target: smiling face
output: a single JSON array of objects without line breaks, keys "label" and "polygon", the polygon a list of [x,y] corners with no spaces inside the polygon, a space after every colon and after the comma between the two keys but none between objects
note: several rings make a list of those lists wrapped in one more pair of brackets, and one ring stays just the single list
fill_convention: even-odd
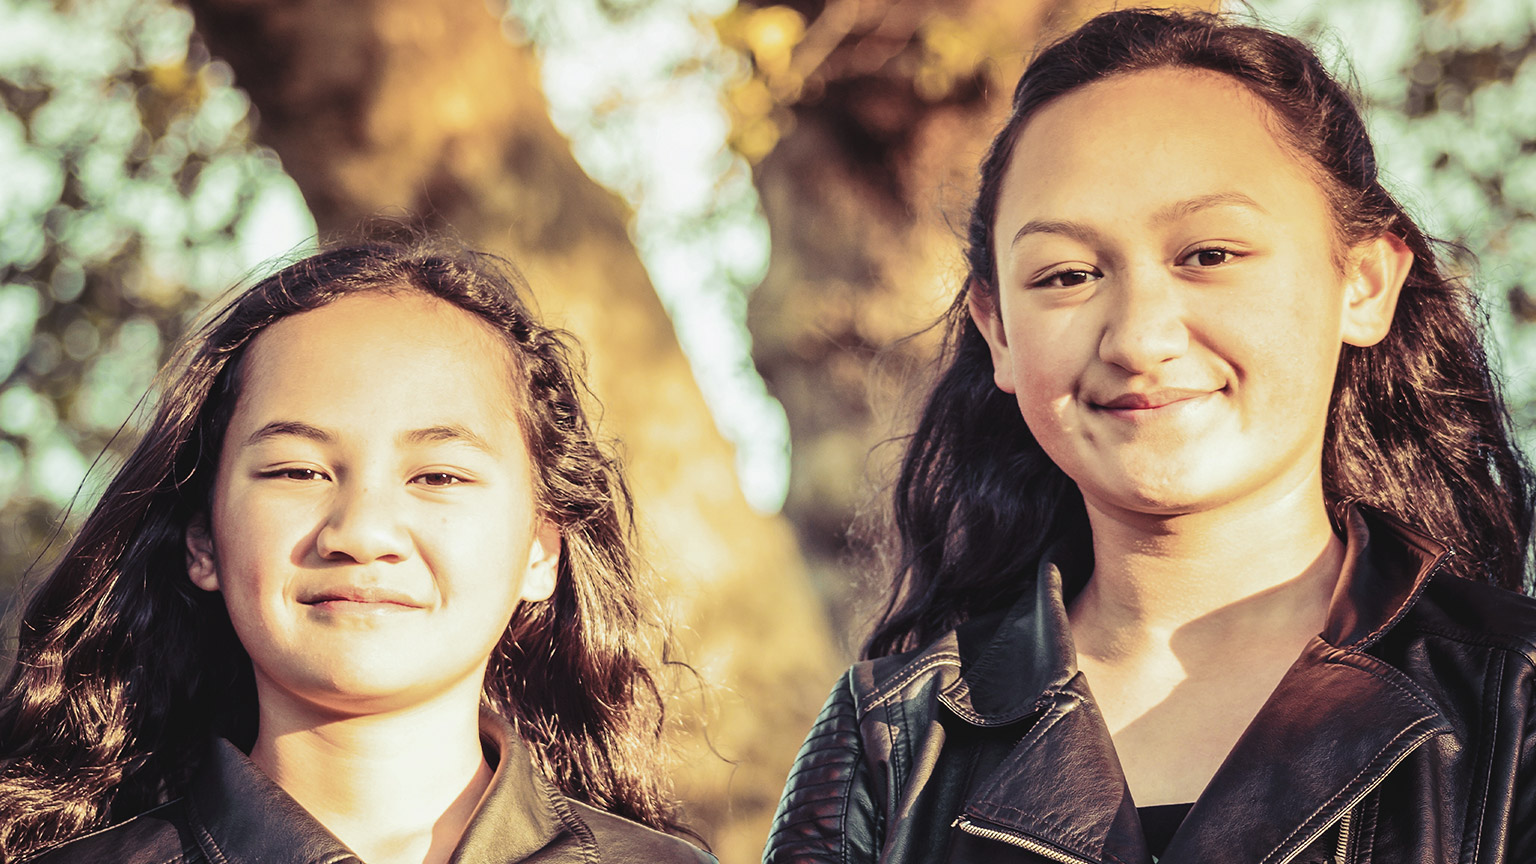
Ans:
[{"label": "smiling face", "polygon": [[560,535],[536,514],[529,457],[515,417],[509,350],[490,328],[470,314],[425,294],[404,292],[358,294],[279,321],[252,341],[243,360],[237,404],[225,432],[208,527],[188,530],[189,573],[199,588],[222,591],[235,630],[252,659],[264,711],[272,700],[288,700],[345,713],[369,713],[417,704],[448,691],[478,694],[487,660],[519,602],[545,599],[553,589]]},{"label": "smiling face", "polygon": [[1266,106],[1232,79],[1211,72],[1163,68],[1108,78],[1062,96],[1039,110],[1022,129],[1001,187],[994,230],[998,286],[994,297],[972,296],[972,314],[992,350],[997,385],[1016,396],[1022,416],[1047,454],[1078,484],[1091,510],[1174,515],[1242,502],[1261,503],[1301,495],[1321,506],[1321,450],[1333,381],[1342,344],[1369,345],[1385,336],[1399,283],[1402,245],[1389,235],[1339,253],[1328,202],[1305,165],[1275,137]]}]

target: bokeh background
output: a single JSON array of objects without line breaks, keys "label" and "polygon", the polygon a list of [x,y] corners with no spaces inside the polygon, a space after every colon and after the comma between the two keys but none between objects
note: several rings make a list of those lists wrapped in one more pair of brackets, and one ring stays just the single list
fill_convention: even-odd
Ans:
[{"label": "bokeh background", "polygon": [[[856,649],[880,584],[858,525],[877,510],[902,426],[924,382],[935,339],[923,331],[948,301],[960,275],[958,240],[976,165],[1022,65],[1036,45],[1111,4],[1086,0],[432,0],[194,0],[0,0],[0,600],[9,604],[74,527],[132,441],[157,366],[200,309],[227,289],[381,212],[419,221],[515,259],[529,276],[546,317],[584,340],[606,431],[621,441],[632,471],[651,556],[678,621],[680,649],[710,686],[680,681],[671,723],[680,754],[676,780],[690,817],[727,864],[756,860],[788,765],[832,677]],[[1527,443],[1536,419],[1536,0],[1254,0],[1244,13],[1315,40],[1333,66],[1359,83],[1391,185],[1431,230],[1468,250],[1454,264],[1480,286]]]}]

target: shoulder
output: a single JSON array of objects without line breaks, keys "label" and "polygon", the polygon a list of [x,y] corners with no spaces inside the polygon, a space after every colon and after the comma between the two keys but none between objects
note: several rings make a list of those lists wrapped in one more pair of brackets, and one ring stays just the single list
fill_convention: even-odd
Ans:
[{"label": "shoulder", "polygon": [[1424,634],[1454,641],[1518,654],[1529,665],[1536,666],[1536,599],[1513,591],[1442,572],[1432,576],[1405,623],[1411,628]]},{"label": "shoulder", "polygon": [[564,800],[583,826],[589,830],[600,862],[654,862],[658,864],[716,864],[716,858],[686,841],[633,821],[568,798]]},{"label": "shoulder", "polygon": [[838,682],[828,703],[829,709],[841,700],[859,721],[872,711],[891,704],[932,701],[959,681],[963,669],[974,663],[989,644],[1008,615],[1004,610],[965,622],[918,649],[855,663]]},{"label": "shoulder", "polygon": [[36,857],[25,859],[27,864],[80,864],[102,862],[119,864],[201,864],[206,860],[189,832],[183,800],[179,799],[125,821],[77,838],[46,850]]}]

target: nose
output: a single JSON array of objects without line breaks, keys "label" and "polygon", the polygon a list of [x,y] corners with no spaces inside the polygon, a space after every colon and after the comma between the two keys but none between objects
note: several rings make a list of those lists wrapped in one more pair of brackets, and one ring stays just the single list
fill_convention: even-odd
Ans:
[{"label": "nose", "polygon": [[316,538],[316,551],[325,560],[367,563],[378,561],[398,561],[408,557],[410,547],[408,537],[396,507],[392,507],[383,493],[360,485],[352,489],[342,489],[334,500],[330,511]]},{"label": "nose", "polygon": [[1189,348],[1189,333],[1186,321],[1185,300],[1171,276],[1156,272],[1157,268],[1149,267],[1138,270],[1128,269],[1119,276],[1115,290],[1101,292],[1099,296],[1106,307],[1099,347],[1099,358],[1133,373],[1144,373],[1154,370],[1158,365],[1183,355]]}]

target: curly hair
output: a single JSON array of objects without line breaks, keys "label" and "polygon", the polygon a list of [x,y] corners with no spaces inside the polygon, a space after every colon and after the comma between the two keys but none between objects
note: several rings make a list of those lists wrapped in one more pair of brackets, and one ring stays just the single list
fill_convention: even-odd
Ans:
[{"label": "curly hair", "polygon": [[987,345],[967,312],[971,292],[996,300],[994,230],[1000,187],[1025,124],[1048,102],[1098,80],[1150,69],[1183,68],[1218,72],[1236,80],[1267,104],[1283,141],[1306,161],[1329,202],[1341,248],[1391,232],[1414,253],[1390,333],[1371,348],[1344,347],[1335,380],[1323,448],[1324,495],[1336,528],[1344,508],[1362,504],[1416,526],[1461,553],[1452,559],[1462,575],[1521,591],[1529,582],[1533,477],[1515,443],[1512,422],[1487,358],[1483,320],[1473,288],[1443,274],[1433,239],[1426,236],[1379,181],[1373,147],[1355,100],[1305,43],[1216,13],[1129,9],[1102,14],[1036,55],[1017,84],[1009,117],[984,158],[968,228],[965,284],[943,319],[946,334],[938,375],[910,438],[894,489],[893,592],[863,652],[871,658],[918,647],[972,616],[1017,596],[1029,582],[1045,549],[1060,540],[1081,551],[1090,543],[1085,508],[1077,487],[1048,457],[1023,423],[1013,398],[995,388]]},{"label": "curly hair", "polygon": [[252,664],[234,633],[220,595],[197,590],[188,578],[183,537],[190,520],[207,511],[223,436],[238,397],[240,362],[252,340],[275,322],[361,292],[421,292],[468,311],[501,335],[515,361],[509,383],[533,468],[536,507],[562,536],[555,593],[546,601],[520,604],[489,661],[481,700],[513,724],[552,783],[571,797],[660,829],[681,831],[662,779],[660,737],[664,711],[648,650],[665,641],[656,604],[635,554],[631,499],[619,462],[595,435],[585,409],[581,362],[569,335],[537,324],[522,296],[526,289],[512,266],[493,256],[441,245],[380,241],[335,247],[293,264],[242,292],[184,343],[164,371],[155,419],[22,614],[17,652],[0,700],[0,860],[10,860],[144,810],[179,794],[196,767],[203,739],[219,733],[247,747],[254,740],[256,712]]}]

